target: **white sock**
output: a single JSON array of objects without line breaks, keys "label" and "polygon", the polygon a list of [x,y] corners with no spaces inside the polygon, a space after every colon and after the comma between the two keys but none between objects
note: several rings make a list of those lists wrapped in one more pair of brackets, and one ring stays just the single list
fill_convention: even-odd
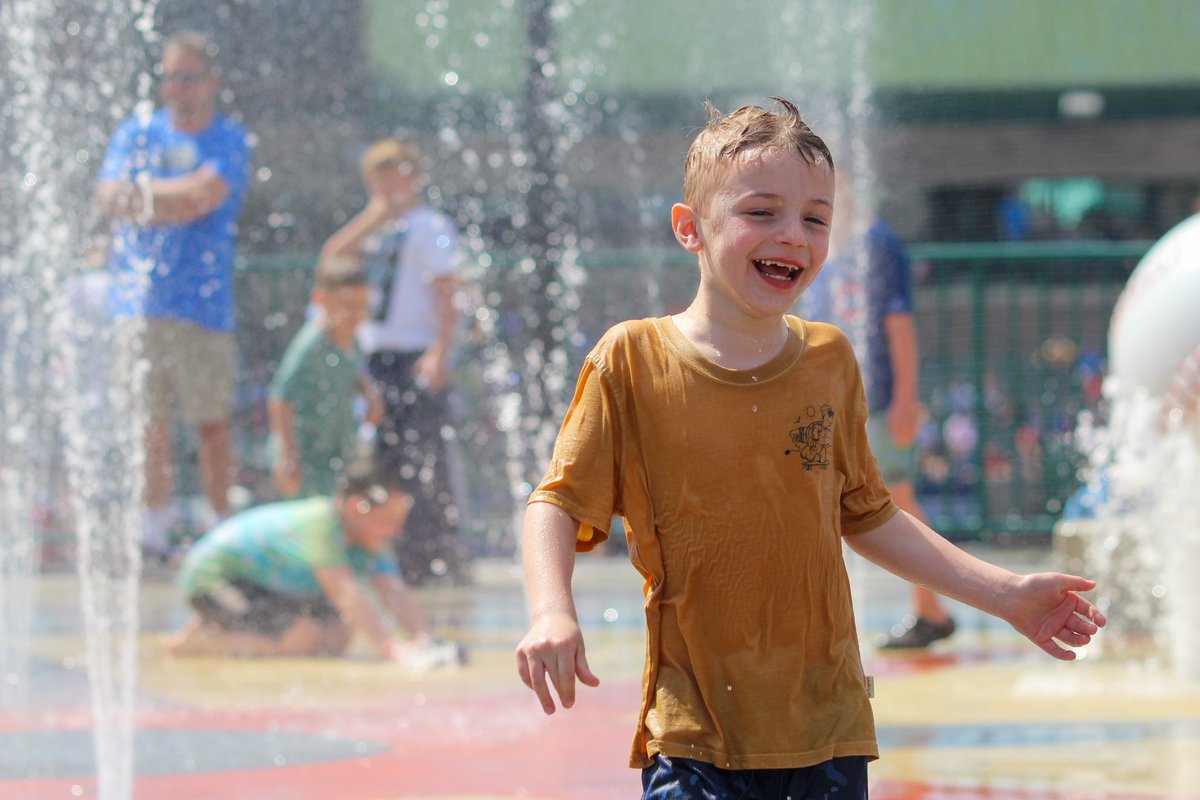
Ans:
[{"label": "white sock", "polygon": [[169,548],[170,507],[158,508],[145,508],[143,518],[142,545],[145,550],[156,553],[165,554]]}]

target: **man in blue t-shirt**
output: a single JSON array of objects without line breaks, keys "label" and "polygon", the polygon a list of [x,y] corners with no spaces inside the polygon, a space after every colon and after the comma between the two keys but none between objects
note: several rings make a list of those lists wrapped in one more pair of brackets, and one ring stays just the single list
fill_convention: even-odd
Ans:
[{"label": "man in blue t-shirt", "polygon": [[145,521],[142,546],[149,555],[167,554],[171,491],[171,416],[176,411],[198,430],[201,477],[214,514],[221,519],[229,514],[227,495],[233,472],[230,424],[235,372],[233,269],[237,223],[248,181],[251,148],[244,127],[215,111],[220,81],[212,60],[217,49],[201,34],[186,32],[170,37],[164,45],[159,74],[162,108],[149,115],[130,116],[113,134],[100,171],[97,199],[101,211],[113,221],[110,304],[117,325],[113,385],[137,387],[129,411],[142,401],[148,418],[145,433]]},{"label": "man in blue t-shirt", "polygon": [[[918,349],[913,310],[909,259],[900,239],[884,221],[875,218],[860,236],[853,226],[856,208],[852,177],[847,170],[839,170],[836,179],[835,229],[829,257],[821,273],[805,293],[805,317],[838,325],[848,333],[859,355],[869,408],[868,435],[882,475],[896,504],[922,521],[927,520],[915,493],[915,443],[922,414],[918,398]],[[954,633],[955,623],[934,592],[914,584],[912,591],[912,611],[901,624],[895,625],[881,647],[888,649],[923,648]]]}]

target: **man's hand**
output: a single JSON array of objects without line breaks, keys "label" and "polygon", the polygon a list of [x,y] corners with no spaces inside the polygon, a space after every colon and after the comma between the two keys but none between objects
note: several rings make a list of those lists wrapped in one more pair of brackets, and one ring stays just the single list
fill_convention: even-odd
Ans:
[{"label": "man's hand", "polygon": [[570,614],[558,613],[543,617],[536,622],[517,647],[516,654],[518,671],[524,684],[535,692],[546,714],[552,714],[557,709],[548,686],[552,684],[564,709],[571,708],[575,701],[575,678],[585,685],[595,687],[599,685],[599,678],[592,673],[587,663],[581,631],[576,620]]}]

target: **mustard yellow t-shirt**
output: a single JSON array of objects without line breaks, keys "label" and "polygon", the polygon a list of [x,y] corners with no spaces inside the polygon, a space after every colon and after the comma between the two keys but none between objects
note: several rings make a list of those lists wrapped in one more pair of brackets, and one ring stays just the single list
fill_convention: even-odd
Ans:
[{"label": "mustard yellow t-shirt", "polygon": [[644,767],[655,754],[692,758],[733,769],[806,767],[842,755],[878,756],[872,713],[866,692],[840,536],[872,530],[896,513],[868,447],[865,426],[867,411],[859,370],[848,341],[835,327],[788,317],[789,338],[783,352],[757,370],[726,370],[703,357],[668,317],[623,323],[610,330],[587,358],[545,478],[529,500],[554,503],[581,523],[577,548],[586,551],[605,538],[614,512],[623,516],[633,563],[645,579],[648,636],[642,703],[630,766]]}]

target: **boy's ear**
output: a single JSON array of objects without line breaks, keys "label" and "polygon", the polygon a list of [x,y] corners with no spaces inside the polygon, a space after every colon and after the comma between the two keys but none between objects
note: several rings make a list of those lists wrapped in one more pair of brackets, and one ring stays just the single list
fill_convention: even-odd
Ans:
[{"label": "boy's ear", "polygon": [[682,247],[691,253],[697,253],[703,248],[699,230],[699,221],[698,216],[690,206],[682,203],[677,203],[672,206],[671,212],[672,220],[672,226],[675,237]]}]

